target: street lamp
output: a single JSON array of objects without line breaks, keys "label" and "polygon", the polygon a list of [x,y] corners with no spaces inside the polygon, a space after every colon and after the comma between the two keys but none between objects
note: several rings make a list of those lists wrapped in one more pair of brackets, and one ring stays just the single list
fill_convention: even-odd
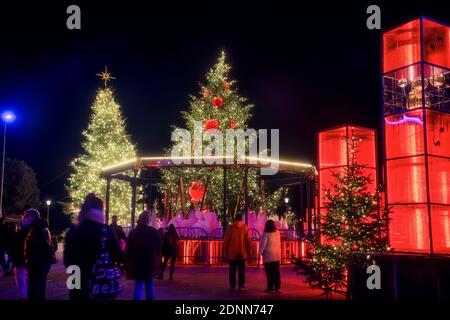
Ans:
[{"label": "street lamp", "polygon": [[1,114],[1,117],[4,123],[4,134],[3,149],[2,172],[1,177],[0,198],[0,217],[3,216],[3,201],[4,181],[4,175],[5,161],[6,141],[6,131],[7,123],[13,123],[16,118],[15,114],[10,111],[6,111]]},{"label": "street lamp", "polygon": [[285,206],[286,214],[288,212],[288,208],[289,198],[287,197],[284,198]]},{"label": "street lamp", "polygon": [[52,200],[46,200],[47,210],[47,222],[50,230],[50,219],[49,221],[50,215],[49,215],[50,213],[50,206],[52,202],[50,201]]}]

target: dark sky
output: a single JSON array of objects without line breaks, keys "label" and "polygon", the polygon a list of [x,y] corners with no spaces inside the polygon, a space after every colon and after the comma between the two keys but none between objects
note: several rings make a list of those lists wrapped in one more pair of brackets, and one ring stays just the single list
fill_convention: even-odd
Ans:
[{"label": "dark sky", "polygon": [[[127,121],[129,131],[141,154],[160,154],[170,143],[170,124],[182,125],[180,111],[188,108],[188,94],[198,94],[198,84],[215,61],[221,48],[226,50],[233,68],[232,77],[238,80],[239,91],[256,106],[250,125],[254,128],[280,128],[280,153],[283,158],[315,161],[315,138],[318,130],[348,122],[378,128],[381,122],[380,114],[380,32],[366,29],[366,7],[373,3],[381,5],[383,29],[389,28],[422,14],[449,23],[450,15],[442,1],[391,1],[386,3],[371,1],[363,3],[340,1],[332,5],[322,1],[300,2],[296,5],[280,1],[266,2],[256,1],[245,4],[231,1],[181,2],[120,1],[58,2],[33,1],[31,5],[19,0],[7,5],[0,3],[0,110],[11,109],[17,113],[17,121],[8,127],[7,142],[7,156],[24,160],[36,171],[43,198],[64,199],[64,187],[69,161],[81,151],[81,131],[87,126],[90,106],[101,83],[95,75],[107,65],[117,79],[112,85]],[[82,12],[82,31],[69,31],[66,27],[66,9],[69,4],[79,4]]]}]

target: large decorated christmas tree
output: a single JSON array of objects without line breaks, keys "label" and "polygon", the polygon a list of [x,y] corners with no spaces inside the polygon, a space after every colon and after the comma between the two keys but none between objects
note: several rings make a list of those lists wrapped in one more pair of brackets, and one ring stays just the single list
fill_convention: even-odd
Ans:
[{"label": "large decorated christmas tree", "polygon": [[[200,85],[200,92],[198,96],[191,96],[189,112],[181,112],[186,123],[186,127],[194,137],[194,128],[195,122],[201,122],[204,132],[210,129],[220,129],[224,134],[226,129],[239,129],[246,130],[251,116],[252,105],[248,103],[246,99],[238,94],[235,81],[230,79],[229,75],[231,67],[227,64],[225,52],[221,52],[218,61],[206,75],[206,82]],[[181,198],[181,191],[186,200],[184,204],[185,208],[196,206],[216,211],[219,215],[223,215],[223,169],[219,167],[211,167],[207,168],[177,168],[163,171],[163,181],[159,190],[167,196],[167,192],[179,196],[173,196],[172,200]],[[250,209],[263,211],[269,214],[273,214],[282,196],[283,190],[279,189],[269,195],[264,194],[258,182],[258,173],[256,169],[248,169],[248,190]],[[244,199],[243,190],[244,168],[236,166],[227,170],[227,179],[226,216],[229,222],[236,212],[242,212]],[[192,154],[196,154],[196,148],[204,148],[208,143],[204,142],[204,146],[198,145],[194,142],[192,146]],[[175,210],[181,209],[182,201],[172,202]],[[223,154],[226,154],[226,142],[223,146]]]},{"label": "large decorated christmas tree", "polygon": [[[113,90],[108,85],[108,81],[112,78],[106,70],[100,75],[105,82],[105,87],[99,89],[91,109],[91,114],[87,130],[83,132],[84,140],[82,144],[84,152],[73,160],[70,165],[73,169],[73,173],[69,176],[66,188],[71,199],[70,212],[77,212],[86,194],[93,192],[104,199],[106,191],[106,181],[100,175],[102,168],[136,156],[136,151],[126,130],[125,121],[122,114],[120,106],[115,100]],[[127,183],[116,181],[111,181],[110,215],[118,215],[120,224],[127,224],[129,220],[131,201],[131,186]]]},{"label": "large decorated christmas tree", "polygon": [[341,292],[348,293],[348,272],[352,252],[383,252],[389,250],[387,233],[389,209],[381,204],[381,195],[380,190],[371,191],[369,187],[373,182],[373,178],[364,171],[365,166],[357,163],[358,146],[360,142],[357,137],[350,137],[346,142],[350,158],[349,165],[344,168],[342,172],[337,172],[333,174],[335,182],[330,186],[324,186],[325,196],[325,214],[321,215],[318,232],[310,239],[313,248],[308,253],[308,261],[297,260],[296,262],[302,273],[306,275],[308,283],[314,287],[323,289],[326,295],[330,296],[335,292]]}]

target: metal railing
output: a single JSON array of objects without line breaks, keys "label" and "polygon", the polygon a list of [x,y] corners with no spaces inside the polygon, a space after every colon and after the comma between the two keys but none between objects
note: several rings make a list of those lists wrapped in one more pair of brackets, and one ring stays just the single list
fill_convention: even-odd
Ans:
[{"label": "metal railing", "polygon": [[288,240],[296,240],[303,239],[304,235],[302,231],[301,233],[299,230],[290,229],[286,229],[288,230],[279,230],[280,234],[281,240],[287,239]]},{"label": "metal railing", "polygon": [[210,236],[208,232],[202,228],[198,227],[178,227],[177,230],[178,234],[179,234],[181,239],[210,239]]},{"label": "metal railing", "polygon": [[[181,238],[182,239],[190,239],[213,240],[219,240],[223,239],[223,229],[219,228],[213,229],[209,234],[205,229],[198,227],[176,227],[177,231]],[[297,230],[291,229],[285,230],[279,230],[280,234],[281,240],[299,240],[303,238],[303,234]],[[257,229],[249,228],[250,238],[253,240],[260,240],[261,234]],[[123,227],[126,234],[130,233],[131,227]]]},{"label": "metal railing", "polygon": [[223,228],[217,228],[213,230],[210,234],[210,239],[215,240],[219,240],[223,238]]},{"label": "metal railing", "polygon": [[[223,250],[223,228],[216,228],[209,233],[201,227],[178,227],[177,230],[180,236],[181,240],[178,245],[178,249],[177,262],[183,264],[207,264],[211,265],[228,263]],[[281,264],[290,264],[292,255],[298,256],[302,254],[303,238],[303,234],[297,230],[280,230],[281,242]],[[256,229],[249,229],[251,240],[251,249],[248,254],[247,263],[250,265],[259,265],[261,262],[258,256],[259,246],[259,242],[261,235]],[[128,234],[132,227],[125,227],[124,231]]]},{"label": "metal railing", "polygon": [[[178,242],[178,247],[177,262],[181,264],[204,264],[215,265],[228,263],[223,245],[223,240],[184,239]],[[293,255],[297,257],[302,256],[302,249],[303,245],[301,240],[285,240],[280,242],[281,248],[281,264],[291,264]],[[246,260],[248,265],[258,265],[263,263],[258,255],[259,249],[259,240],[252,240],[250,249]]]}]

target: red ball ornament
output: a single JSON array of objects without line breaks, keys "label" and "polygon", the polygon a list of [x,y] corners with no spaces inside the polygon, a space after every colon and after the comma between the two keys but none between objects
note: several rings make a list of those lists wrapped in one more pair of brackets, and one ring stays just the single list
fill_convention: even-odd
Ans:
[{"label": "red ball ornament", "polygon": [[223,83],[224,89],[229,90],[230,88],[230,83],[226,81],[224,81],[224,85]]},{"label": "red ball ornament", "polygon": [[194,181],[191,185],[189,189],[189,193],[192,202],[199,202],[202,200],[205,193],[205,186],[199,181]]},{"label": "red ball ornament", "polygon": [[215,119],[210,119],[209,121],[208,119],[204,125],[204,130],[206,131],[212,129],[219,129],[219,124],[217,120]]},{"label": "red ball ornament", "polygon": [[214,97],[213,99],[213,103],[214,107],[215,107],[219,108],[223,106],[223,99],[220,97]]},{"label": "red ball ornament", "polygon": [[237,128],[237,124],[236,121],[232,121],[230,124],[230,128],[232,129],[236,129]]}]

